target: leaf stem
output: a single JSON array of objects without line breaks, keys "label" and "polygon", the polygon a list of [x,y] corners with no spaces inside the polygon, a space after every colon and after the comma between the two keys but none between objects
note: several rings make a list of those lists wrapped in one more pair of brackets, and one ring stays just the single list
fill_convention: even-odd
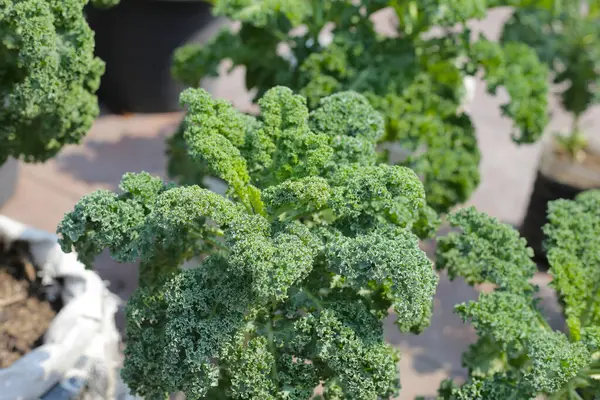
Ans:
[{"label": "leaf stem", "polygon": [[586,307],[581,317],[581,324],[584,328],[587,324],[591,314],[591,310],[593,303],[598,297],[600,293],[600,278],[596,280],[593,291],[592,292],[586,302]]},{"label": "leaf stem", "polygon": [[277,359],[278,359],[274,341],[273,319],[269,316],[268,323],[266,326],[267,332],[267,337],[269,349],[274,359],[273,366],[271,372],[274,383],[277,383],[278,379]]},{"label": "leaf stem", "polygon": [[315,304],[316,308],[320,311],[324,309],[322,302],[309,290],[305,287],[302,287],[302,290],[311,301]]}]

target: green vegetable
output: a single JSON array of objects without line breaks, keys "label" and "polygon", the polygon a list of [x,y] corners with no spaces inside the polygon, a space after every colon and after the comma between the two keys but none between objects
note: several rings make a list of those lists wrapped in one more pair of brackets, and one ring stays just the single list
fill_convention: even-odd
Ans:
[{"label": "green vegetable", "polygon": [[104,63],[94,56],[94,36],[83,15],[83,9],[87,1],[81,0],[0,0],[0,95],[4,104],[0,109],[0,165],[10,157],[20,158],[28,162],[45,161],[57,154],[64,145],[79,143],[90,128],[99,111],[95,94],[104,70]]},{"label": "green vegetable", "polygon": [[[598,83],[600,76],[598,65],[600,61],[600,3],[596,0],[583,2],[578,0],[569,1],[553,0],[512,0],[512,4],[516,9],[504,27],[502,38],[503,43],[525,43],[536,51],[540,59],[547,64],[554,76],[554,83],[563,87],[559,93],[563,108],[571,114],[572,120],[570,131],[565,135],[561,134],[557,135],[558,141],[573,159],[580,160],[585,156],[584,150],[587,145],[587,138],[582,131],[580,120],[584,113],[599,101]],[[583,3],[587,3],[587,7],[583,7]]]},{"label": "green vegetable", "polygon": [[[483,72],[490,94],[503,86],[511,99],[501,107],[503,114],[515,122],[513,138],[517,143],[532,143],[541,135],[547,123],[547,70],[530,47],[520,43],[497,44],[482,37],[474,39],[465,24],[469,19],[485,17],[488,8],[497,5],[481,0],[444,1],[436,0],[403,1],[391,0],[328,0],[255,0],[251,1],[215,0],[215,13],[241,22],[239,31],[223,30],[205,45],[186,45],[176,51],[172,71],[175,78],[190,86],[197,86],[202,78],[216,75],[221,61],[230,60],[233,66],[244,66],[246,88],[256,91],[258,99],[275,84],[287,86],[307,97],[309,108],[314,109],[322,98],[340,91],[353,90],[365,95],[373,106],[385,116],[386,131],[379,141],[387,161],[411,167],[423,180],[429,204],[438,212],[447,212],[452,206],[466,201],[479,183],[479,153],[473,125],[461,106],[465,93],[464,78]],[[378,33],[369,17],[388,6],[394,8],[399,20],[396,35],[387,37]],[[322,43],[319,35],[331,28],[332,43]],[[389,147],[399,147],[408,156],[395,159]],[[433,36],[427,33],[435,26],[443,28],[441,34]],[[448,29],[456,24],[465,28],[461,34]],[[172,164],[188,162],[176,158]]]},{"label": "green vegetable", "polygon": [[[384,341],[382,322],[392,308],[398,316],[397,325],[402,332],[419,332],[429,324],[437,278],[413,231],[422,236],[431,235],[437,226],[437,215],[426,205],[424,188],[414,172],[405,167],[377,163],[376,142],[384,133],[384,119],[370,106],[366,98],[354,92],[342,92],[323,98],[317,108],[309,113],[305,98],[282,86],[268,90],[260,101],[261,115],[255,118],[238,112],[227,102],[213,99],[202,89],[187,89],[180,97],[189,110],[178,137],[185,142],[191,161],[200,163],[228,184],[225,197],[194,185],[167,185],[146,173],[125,175],[121,185],[122,195],[103,190],[84,197],[59,225],[60,242],[65,252],[74,248],[88,265],[106,247],[119,262],[140,260],[140,286],[127,305],[127,341],[123,378],[135,392],[148,398],[163,398],[170,392],[181,390],[191,399],[309,399],[322,382],[324,399],[370,399],[395,397],[400,388],[397,367],[398,353]],[[193,268],[179,269],[186,260]]]},{"label": "green vegetable", "polygon": [[570,399],[597,400],[600,388],[600,268],[600,190],[585,192],[572,201],[558,200],[549,204],[549,224],[545,228],[553,289],[557,291],[567,319],[567,333],[553,331],[544,318],[536,297],[537,287],[528,282],[536,268],[531,259],[532,251],[513,228],[471,208],[463,209],[450,216],[450,223],[461,230],[440,239],[437,254],[437,269],[447,269],[451,280],[460,275],[471,285],[486,282],[496,285],[493,292],[480,295],[479,300],[458,305],[455,310],[465,321],[469,319],[480,337],[463,356],[463,363],[470,373],[469,381],[460,387],[446,381],[439,389],[439,399],[524,399],[533,399],[544,393],[550,399]]},{"label": "green vegetable", "polygon": [[570,333],[574,337],[580,340],[586,327],[600,327],[600,271],[598,267],[600,263],[600,191],[591,190],[583,193],[577,197],[576,201],[558,200],[549,204],[548,223],[544,228],[549,260],[552,266],[551,271],[554,277],[553,285],[559,295],[564,306]]},{"label": "green vegetable", "polygon": [[102,9],[109,8],[114,6],[118,4],[120,0],[91,0],[90,2],[94,7]]}]

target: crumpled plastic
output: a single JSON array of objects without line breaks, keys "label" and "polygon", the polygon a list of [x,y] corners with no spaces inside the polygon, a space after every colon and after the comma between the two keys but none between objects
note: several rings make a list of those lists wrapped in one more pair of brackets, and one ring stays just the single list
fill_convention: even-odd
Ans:
[{"label": "crumpled plastic", "polygon": [[64,254],[58,244],[56,235],[29,227],[0,214],[0,238],[9,243],[18,240],[27,241],[38,275],[47,289],[46,296],[61,296],[63,306],[52,322],[44,337],[43,344],[24,356],[7,368],[0,369],[0,400],[20,400],[41,399],[45,400],[68,399],[81,394],[85,387],[85,398],[90,400],[115,398],[119,380],[116,371],[120,360],[119,349],[120,336],[115,324],[114,316],[120,304],[120,299],[108,290],[101,278],[78,261],[76,253]]}]

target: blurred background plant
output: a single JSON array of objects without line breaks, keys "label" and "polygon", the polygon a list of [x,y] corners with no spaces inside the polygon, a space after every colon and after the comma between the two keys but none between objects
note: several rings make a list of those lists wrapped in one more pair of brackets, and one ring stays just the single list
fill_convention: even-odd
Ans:
[{"label": "blurred background plant", "polygon": [[530,198],[530,202],[521,227],[521,232],[535,251],[538,262],[547,266],[547,260],[543,246],[544,234],[541,227],[547,222],[546,213],[548,203],[559,198],[572,199],[584,190],[600,187],[600,147],[597,138],[593,137],[594,129],[584,128],[582,121],[585,115],[600,99],[598,84],[600,77],[600,1],[596,0],[509,0],[504,2],[514,7],[512,14],[504,25],[500,40],[502,44],[523,43],[535,50],[539,57],[549,68],[555,92],[563,109],[569,116],[570,122],[567,128],[550,135],[544,144],[537,175]]},{"label": "blurred background plant", "polygon": [[[99,112],[96,94],[104,68],[104,62],[94,56],[94,35],[84,17],[83,8],[87,1],[71,0],[26,0],[20,1],[0,0],[0,96],[4,100],[0,111],[0,165],[10,157],[18,158],[28,162],[43,162],[56,155],[64,145],[78,143],[90,129]],[[100,4],[107,7],[115,1],[100,0]]]},{"label": "blurred background plant", "polygon": [[[488,8],[482,1],[466,0],[458,2],[423,1],[299,1],[244,1],[214,0],[214,13],[241,23],[238,30],[224,29],[205,45],[192,44],[178,49],[174,56],[173,76],[190,86],[197,86],[203,77],[216,76],[222,60],[231,60],[232,67],[245,66],[245,86],[259,97],[274,84],[287,86],[307,96],[309,108],[315,108],[323,97],[342,90],[352,90],[364,94],[375,108],[384,114],[387,130],[380,142],[383,160],[412,167],[423,180],[430,205],[438,212],[444,212],[468,199],[479,183],[479,151],[472,121],[464,109],[466,79],[482,72],[491,94],[504,86],[511,99],[501,107],[503,114],[514,121],[513,140],[518,143],[533,143],[542,134],[547,122],[547,67],[540,62],[534,51],[524,44],[511,42],[503,45],[473,35],[466,25],[467,21],[485,17]],[[179,132],[171,140],[170,173],[183,181],[196,180],[203,172],[200,164],[196,171],[176,166],[186,162]],[[384,35],[377,32],[371,18],[377,11],[393,7],[400,21],[393,35]]]},{"label": "blurred background plant", "polygon": [[556,139],[573,160],[581,162],[586,155],[585,151],[588,141],[581,125],[581,118],[588,109],[600,101],[600,92],[598,86],[600,75],[600,1],[596,0],[587,1],[577,0],[566,1],[560,0],[519,1],[510,1],[510,5],[515,6],[515,11],[504,26],[501,38],[502,43],[520,42],[526,44],[535,50],[539,58],[551,69],[554,84],[561,85],[559,92],[562,108],[571,114],[572,122],[569,131],[557,134]]},{"label": "blurred background plant", "polygon": [[464,321],[470,320],[480,338],[463,355],[463,364],[469,371],[469,381],[460,387],[448,380],[441,384],[438,399],[450,400],[469,399],[493,400],[516,399],[531,400],[542,394],[551,400],[595,400],[600,392],[600,273],[598,267],[600,260],[600,190],[591,190],[581,194],[574,200],[558,200],[549,204],[549,222],[545,227],[552,280],[550,284],[556,291],[567,323],[564,333],[551,328],[539,304],[538,287],[530,282],[537,268],[531,258],[533,251],[512,227],[472,208],[463,209],[450,216],[449,221],[459,230],[439,239],[436,257],[436,268],[448,271],[450,279],[463,278],[471,285],[486,283],[492,285],[493,290],[479,294],[479,299],[458,305],[456,311]]},{"label": "blurred background plant", "polygon": [[[19,173],[18,160],[26,162],[44,162],[55,156],[66,145],[79,143],[88,132],[99,113],[98,101],[96,95],[105,66],[104,62],[94,55],[94,34],[86,22],[83,10],[88,1],[70,0],[24,0],[18,1],[0,0],[0,95],[2,102],[0,109],[0,207],[15,193]],[[115,4],[116,0],[98,0],[94,3],[108,8]]]}]

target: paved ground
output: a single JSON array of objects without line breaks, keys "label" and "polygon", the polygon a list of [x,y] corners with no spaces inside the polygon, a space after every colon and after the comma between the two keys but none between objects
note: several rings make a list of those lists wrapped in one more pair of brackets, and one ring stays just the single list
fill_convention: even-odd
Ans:
[{"label": "paved ground", "polygon": [[[107,115],[100,117],[82,145],[68,147],[55,159],[43,165],[22,165],[17,194],[2,208],[0,212],[38,228],[54,231],[65,212],[69,211],[82,195],[99,188],[116,189],[122,173],[144,171],[165,176],[164,140],[173,130],[181,116],[177,114],[161,115],[136,115],[129,117]],[[475,122],[483,155],[481,185],[469,203],[509,223],[517,225],[523,216],[536,168],[540,146],[517,147],[509,140],[510,122],[500,117],[498,105],[502,99],[493,99],[485,94],[483,86],[479,84],[471,112]],[[416,394],[433,395],[439,382],[447,376],[464,377],[464,372],[460,366],[460,354],[473,339],[473,332],[452,313],[454,304],[476,297],[476,292],[460,282],[451,283],[442,275],[436,300],[436,309],[431,328],[419,336],[397,335],[390,320],[388,332],[389,341],[403,350],[401,376],[404,388],[401,399],[412,399]],[[135,265],[117,265],[104,253],[97,261],[96,268],[111,284],[111,289],[126,299],[135,288],[136,272]],[[236,71],[233,75],[215,82],[211,89],[216,96],[227,98],[243,109],[249,108],[248,96],[243,89],[240,71]],[[476,26],[493,35],[504,14],[500,12]],[[563,127],[567,119],[558,112],[549,130]],[[556,317],[550,300],[549,311]],[[539,276],[540,283],[548,278]]]}]

